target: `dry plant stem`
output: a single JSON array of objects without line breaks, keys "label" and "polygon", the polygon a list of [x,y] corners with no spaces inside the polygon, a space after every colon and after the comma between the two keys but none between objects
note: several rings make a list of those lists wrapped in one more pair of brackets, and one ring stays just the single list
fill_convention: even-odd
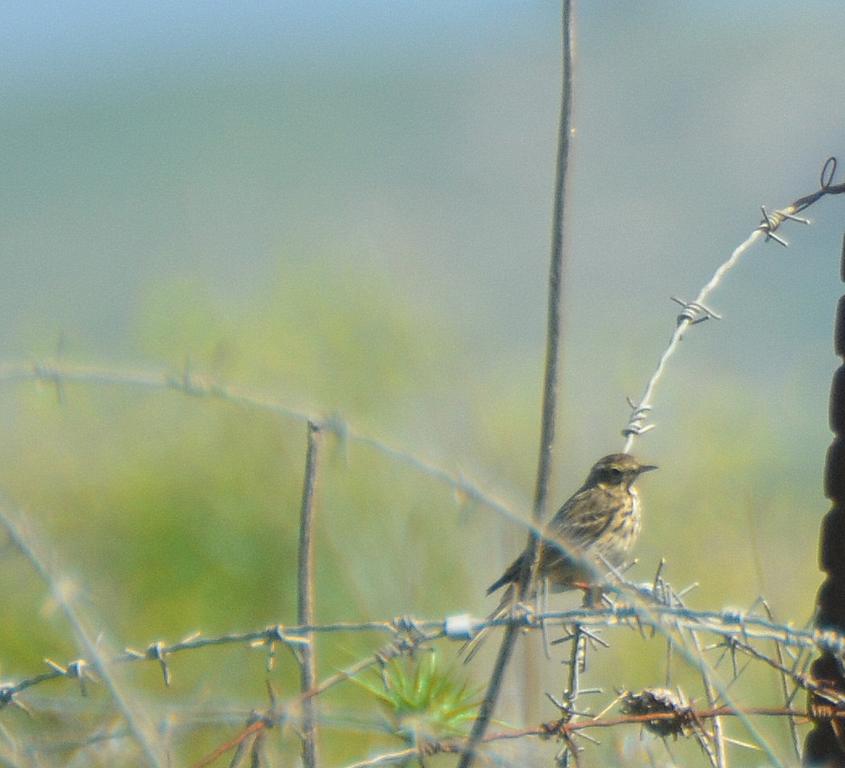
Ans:
[{"label": "dry plant stem", "polygon": [[[566,197],[566,183],[570,146],[572,106],[572,15],[571,0],[562,0],[562,88],[553,212],[552,238],[549,275],[545,373],[544,380],[540,448],[533,511],[534,525],[539,527],[545,516],[556,422],[562,322],[562,292],[564,268],[564,221]],[[474,760],[476,747],[483,738],[494,712],[507,666],[511,658],[518,633],[516,625],[511,624],[506,629],[485,696],[472,729],[468,745],[459,763],[459,768],[469,768]],[[533,530],[529,536],[527,565],[520,575],[516,599],[521,602],[528,593],[530,584],[536,582],[536,574],[543,541]]]},{"label": "dry plant stem", "polygon": [[[781,668],[779,676],[785,707],[790,707],[791,702],[791,698],[789,690],[789,676],[786,669],[783,651],[779,643],[773,643],[775,654],[775,660]],[[790,716],[788,720],[793,749],[799,765],[802,758],[801,744],[796,722],[794,717]],[[766,613],[770,620],[774,621],[774,616],[767,602],[761,598],[761,602]]]},{"label": "dry plant stem", "polygon": [[28,538],[6,513],[0,510],[0,524],[6,531],[10,539],[48,586],[54,599],[61,609],[76,638],[81,650],[86,654],[91,665],[103,681],[118,709],[125,720],[133,737],[139,746],[148,765],[158,768],[163,764],[151,729],[141,722],[141,717],[133,708],[109,669],[96,641],[89,635],[84,623],[62,585],[60,578],[55,576],[43,557],[38,554]]},{"label": "dry plant stem", "polygon": [[235,749],[235,756],[249,737],[257,733],[267,727],[267,720],[261,720],[251,724],[235,738],[230,740],[219,746],[211,753],[198,762],[193,764],[191,768],[206,768],[214,763],[220,757],[232,749]]},{"label": "dry plant stem", "polygon": [[[727,768],[728,763],[721,718],[716,715],[713,719],[713,733],[715,748],[715,760],[718,768]],[[713,709],[717,708],[718,695],[712,683],[706,667],[702,662],[700,666],[703,685],[709,706]],[[696,654],[703,660],[701,644],[697,634],[693,629],[689,631]]]},{"label": "dry plant stem", "polygon": [[[563,0],[562,37],[563,81],[558,139],[557,165],[553,212],[552,238],[549,273],[547,330],[546,339],[546,364],[544,381],[540,447],[534,500],[533,517],[535,524],[540,525],[545,517],[557,415],[557,405],[561,356],[563,279],[566,265],[564,247],[564,220],[566,200],[566,183],[570,148],[572,103],[572,27],[571,0]],[[531,538],[539,555],[539,538],[533,533]],[[532,568],[537,569],[534,561]]]},{"label": "dry plant stem", "polygon": [[[303,625],[315,624],[314,522],[315,500],[319,454],[320,432],[316,424],[309,422],[308,429],[304,484],[302,498],[299,534],[298,594],[298,622]],[[313,697],[303,698],[302,752],[305,768],[315,768],[317,764],[317,738],[315,709],[316,705]],[[315,636],[308,632],[304,638],[309,641],[301,647],[301,690],[304,695],[315,686],[317,677],[315,645]]]},{"label": "dry plant stem", "polygon": [[[797,761],[800,763],[802,759],[802,754],[800,737],[798,732],[796,720],[794,716],[789,716],[789,724],[790,734],[793,748]],[[787,707],[790,705],[791,697],[789,690],[788,676],[786,672],[782,671],[780,675],[781,687],[784,698],[784,703]],[[778,664],[784,667],[783,651],[777,643],[774,644],[776,655],[776,660]]]}]

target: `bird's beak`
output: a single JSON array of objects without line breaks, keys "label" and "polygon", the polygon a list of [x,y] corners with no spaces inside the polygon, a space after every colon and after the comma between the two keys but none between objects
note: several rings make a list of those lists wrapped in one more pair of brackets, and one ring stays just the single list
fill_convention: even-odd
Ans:
[{"label": "bird's beak", "polygon": [[658,466],[654,465],[640,465],[638,472],[638,474],[658,469]]}]

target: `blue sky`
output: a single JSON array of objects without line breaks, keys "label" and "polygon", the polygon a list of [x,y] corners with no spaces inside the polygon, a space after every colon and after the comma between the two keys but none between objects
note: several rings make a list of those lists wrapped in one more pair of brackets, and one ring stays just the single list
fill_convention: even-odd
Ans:
[{"label": "blue sky", "polygon": [[516,2],[406,2],[234,2],[181,3],[85,2],[74,0],[61,3],[3,3],[0,7],[0,60],[6,78],[24,78],[37,73],[62,78],[71,75],[74,70],[89,71],[108,66],[130,66],[149,61],[147,57],[161,57],[160,67],[207,66],[209,55],[223,59],[233,55],[250,59],[265,57],[287,59],[320,58],[339,54],[389,57],[424,56],[428,42],[436,48],[445,37],[469,38],[487,28],[506,27],[509,20],[532,15],[542,25],[543,17],[554,23],[557,10],[550,4],[527,5]]},{"label": "blue sky", "polygon": [[[471,47],[473,40],[484,36],[530,34],[558,24],[559,3],[492,0],[471,2],[450,0],[345,2],[341,0],[313,2],[148,2],[69,0],[62,2],[5,2],[0,5],[0,63],[6,84],[36,79],[65,81],[81,75],[140,66],[181,69],[207,66],[215,61],[233,63],[231,57],[254,61],[269,57],[282,60],[321,59],[344,55],[395,59],[439,57],[443,46],[456,43]],[[602,19],[602,24],[624,29],[655,16],[676,16],[692,26],[702,20],[719,20],[726,26],[759,20],[765,25],[776,22],[780,7],[786,21],[791,6],[785,2],[765,2],[680,4],[665,1],[633,4],[618,2],[576,4],[579,20]],[[836,3],[818,2],[802,5],[802,13],[811,15],[836,10]]]}]

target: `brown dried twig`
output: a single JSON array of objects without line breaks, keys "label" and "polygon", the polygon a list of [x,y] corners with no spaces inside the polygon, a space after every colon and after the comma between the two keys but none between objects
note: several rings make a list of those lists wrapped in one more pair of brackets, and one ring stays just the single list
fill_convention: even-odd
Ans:
[{"label": "brown dried twig", "polygon": [[[304,484],[302,498],[299,537],[298,588],[298,622],[303,625],[315,624],[314,516],[319,454],[320,428],[314,422],[308,422],[307,448]],[[314,697],[303,699],[302,754],[306,768],[317,768],[317,740]],[[302,693],[306,693],[314,687],[317,677],[316,657],[313,633],[308,633],[303,637],[307,642],[300,647],[301,685]]]},{"label": "brown dried twig", "polygon": [[[566,719],[551,720],[532,727],[489,733],[480,740],[483,744],[534,737],[543,739],[568,737],[577,732],[594,729],[608,729],[639,724],[659,736],[683,736],[692,734],[701,722],[715,718],[749,716],[794,718],[802,722],[809,722],[806,713],[786,707],[747,707],[741,708],[722,706],[703,709],[680,707],[659,711],[624,714],[614,717],[573,721]],[[475,750],[468,741],[452,739],[438,742],[428,741],[423,748],[411,748],[382,755],[346,766],[346,768],[365,768],[405,761],[415,757],[446,753],[466,753],[471,748]],[[818,717],[836,720],[845,720],[845,710],[825,710],[818,713]]]}]

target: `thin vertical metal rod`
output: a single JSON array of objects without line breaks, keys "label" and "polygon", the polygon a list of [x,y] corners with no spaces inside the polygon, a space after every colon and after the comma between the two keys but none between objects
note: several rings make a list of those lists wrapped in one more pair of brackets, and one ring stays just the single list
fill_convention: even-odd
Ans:
[{"label": "thin vertical metal rod", "polygon": [[[320,427],[309,420],[304,481],[301,506],[298,553],[298,601],[297,620],[300,625],[311,626],[315,623],[314,524],[320,437]],[[303,699],[302,750],[303,763],[308,768],[317,768],[317,752],[316,703],[311,696]],[[301,649],[301,692],[306,693],[317,684],[316,652],[314,646],[315,636],[309,632],[305,636],[308,641]]]},{"label": "thin vertical metal rod", "polygon": [[[563,0],[562,17],[562,93],[559,126],[557,164],[554,197],[552,236],[549,273],[546,348],[546,361],[543,397],[541,435],[533,514],[535,523],[541,523],[545,516],[556,426],[562,329],[562,294],[564,274],[566,265],[564,247],[564,223],[566,199],[566,183],[569,161],[572,113],[572,92],[573,60],[571,0]],[[540,540],[535,534],[534,541]]]},{"label": "thin vertical metal rod", "polygon": [[[534,521],[538,528],[545,517],[556,423],[562,322],[562,291],[565,266],[564,253],[564,220],[566,196],[566,180],[569,162],[572,114],[573,31],[571,0],[562,0],[562,88],[553,212],[552,237],[549,274],[545,372],[544,379],[540,445],[533,511]],[[510,623],[506,628],[484,699],[470,735],[466,749],[459,763],[459,768],[469,768],[473,763],[476,748],[483,738],[494,712],[507,666],[514,650],[518,629],[515,623]],[[525,560],[530,566],[523,569],[518,586],[518,600],[523,600],[535,578],[541,547],[541,540],[536,532],[532,531],[528,544],[529,557]]]}]

